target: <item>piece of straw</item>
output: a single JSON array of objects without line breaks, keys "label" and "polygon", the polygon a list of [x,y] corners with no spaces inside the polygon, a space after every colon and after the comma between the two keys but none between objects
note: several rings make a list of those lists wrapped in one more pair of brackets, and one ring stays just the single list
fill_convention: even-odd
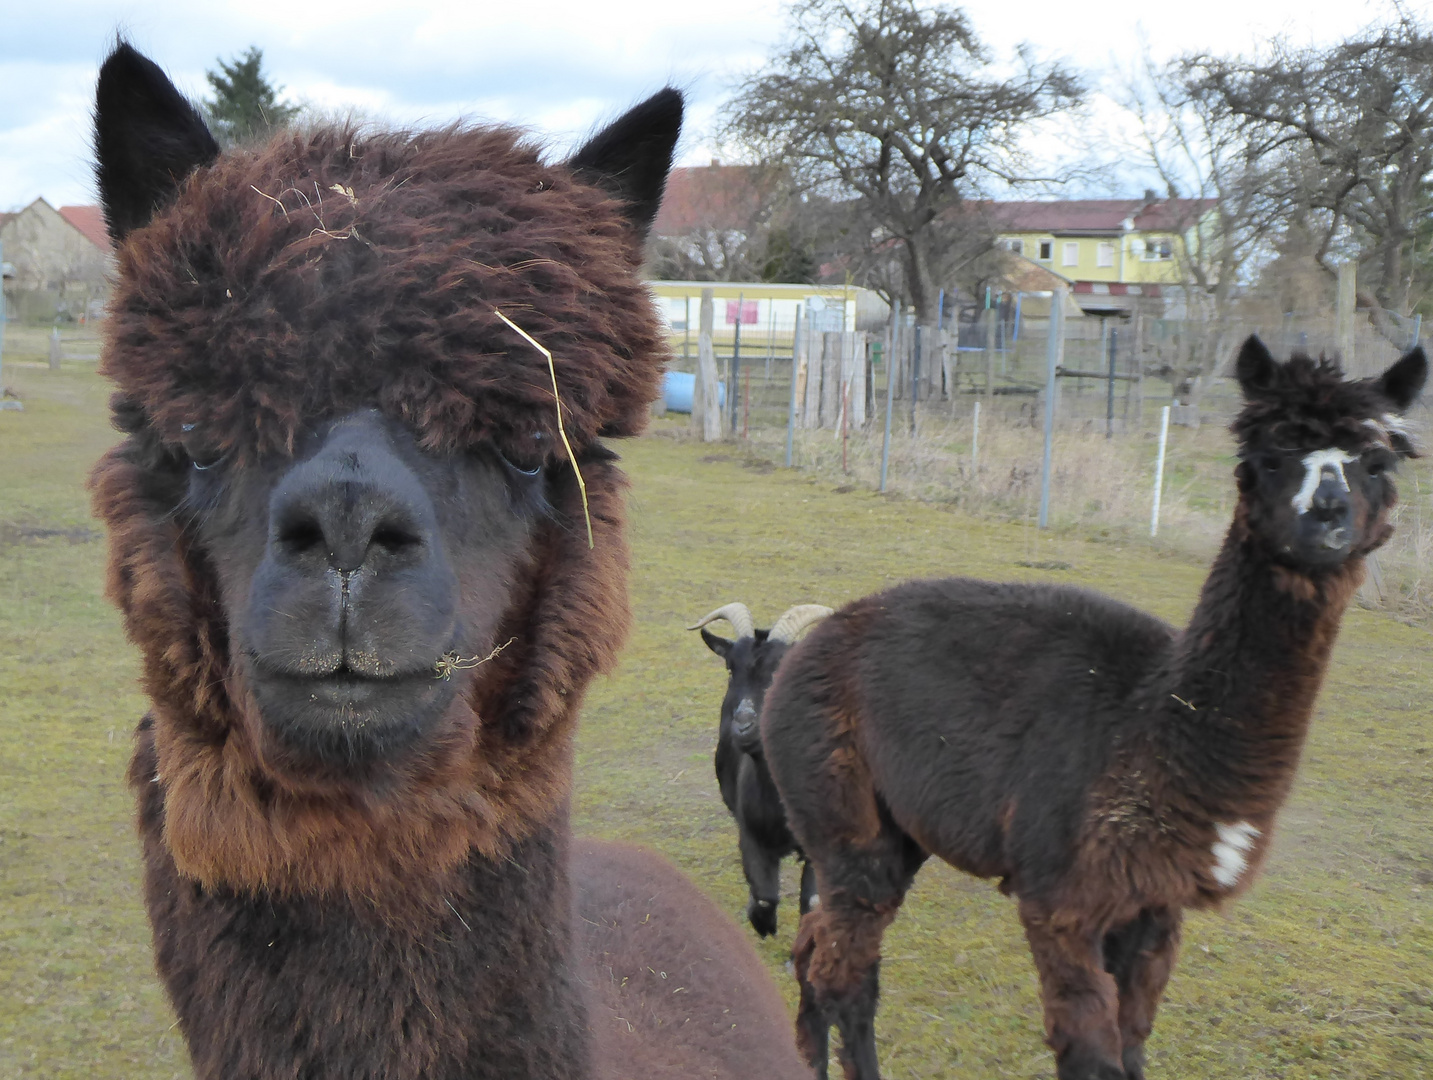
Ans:
[{"label": "piece of straw", "polygon": [[435,663],[436,677],[447,681],[455,671],[474,669],[492,660],[516,640],[512,638],[494,648],[487,656],[480,658],[464,658],[453,652],[446,653]]},{"label": "piece of straw", "polygon": [[559,434],[568,453],[580,489],[590,550],[595,547],[585,482],[578,466],[575,455],[566,434],[562,418],[562,408],[555,371],[555,365],[552,353],[498,309],[494,309],[498,317],[531,345],[545,356],[548,362],[556,408]]}]

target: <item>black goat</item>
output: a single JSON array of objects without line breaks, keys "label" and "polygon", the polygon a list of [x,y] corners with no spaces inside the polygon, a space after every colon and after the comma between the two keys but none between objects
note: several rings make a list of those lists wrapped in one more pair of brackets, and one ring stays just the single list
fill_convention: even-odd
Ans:
[{"label": "black goat", "polygon": [[[722,705],[715,768],[722,798],[737,823],[742,866],[750,891],[747,913],[751,925],[762,938],[776,933],[780,862],[785,855],[796,854],[801,861],[800,914],[805,915],[816,899],[814,874],[788,828],[785,811],[764,760],[759,721],[763,699],[780,662],[802,630],[833,612],[830,608],[813,604],[792,606],[769,630],[756,630],[750,611],[741,603],[730,603],[713,611],[688,629],[699,629],[708,647],[726,662],[730,678]],[[726,619],[738,633],[734,641],[705,630],[709,622]]]}]

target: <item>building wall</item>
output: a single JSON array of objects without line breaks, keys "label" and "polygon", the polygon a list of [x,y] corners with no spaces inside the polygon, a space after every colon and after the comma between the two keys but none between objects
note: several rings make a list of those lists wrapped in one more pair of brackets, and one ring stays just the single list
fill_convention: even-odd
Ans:
[{"label": "building wall", "polygon": [[[1135,284],[1173,284],[1180,281],[1180,259],[1183,241],[1177,234],[1133,232],[1118,236],[1063,236],[1047,232],[1014,232],[1000,234],[1001,243],[1019,240],[1024,256],[1072,280]],[[1143,259],[1147,241],[1168,246],[1169,258]],[[1051,244],[1051,258],[1040,258],[1041,242]],[[1071,265],[1065,258],[1066,245],[1074,245],[1075,261]],[[1100,248],[1106,248],[1110,265],[1100,266]]]},{"label": "building wall", "polygon": [[26,321],[51,319],[61,309],[78,318],[107,297],[111,257],[77,230],[43,199],[36,200],[0,227],[0,241],[3,245],[4,261],[14,265],[15,277],[6,282],[7,312]]}]

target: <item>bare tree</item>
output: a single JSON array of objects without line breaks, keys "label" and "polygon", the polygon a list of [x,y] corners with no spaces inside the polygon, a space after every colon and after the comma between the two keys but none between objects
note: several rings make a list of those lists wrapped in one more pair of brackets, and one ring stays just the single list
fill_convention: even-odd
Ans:
[{"label": "bare tree", "polygon": [[1360,253],[1365,279],[1373,284],[1365,298],[1384,308],[1407,312],[1413,278],[1412,243],[1430,208],[1428,181],[1433,173],[1433,34],[1402,11],[1394,25],[1369,29],[1354,38],[1325,49],[1299,49],[1277,40],[1265,60],[1194,55],[1183,60],[1183,77],[1189,94],[1214,115],[1238,124],[1249,144],[1262,158],[1277,158],[1281,187],[1271,192],[1285,198],[1298,213],[1300,227],[1318,239],[1313,257],[1331,274],[1340,248]]},{"label": "bare tree", "polygon": [[761,160],[785,166],[807,191],[835,200],[857,200],[870,227],[869,252],[897,251],[903,280],[900,285],[924,320],[932,318],[949,234],[944,224],[981,179],[1019,180],[1027,170],[1020,143],[1030,124],[1073,107],[1084,94],[1079,79],[1058,64],[1038,64],[1022,49],[1008,77],[991,74],[991,58],[959,8],[917,6],[914,0],[802,0],[791,7],[790,37],[762,71],[745,81],[725,111],[727,137],[755,152]]},{"label": "bare tree", "polygon": [[1186,355],[1174,374],[1182,380],[1209,374],[1228,352],[1231,302],[1262,260],[1270,256],[1291,212],[1282,141],[1277,133],[1250,129],[1190,82],[1187,64],[1179,60],[1159,67],[1146,55],[1141,70],[1126,80],[1124,104],[1140,122],[1138,153],[1166,188],[1170,201],[1162,205],[1171,216],[1165,227],[1184,236],[1185,242],[1174,249],[1189,320],[1214,328],[1214,334],[1185,335]]}]

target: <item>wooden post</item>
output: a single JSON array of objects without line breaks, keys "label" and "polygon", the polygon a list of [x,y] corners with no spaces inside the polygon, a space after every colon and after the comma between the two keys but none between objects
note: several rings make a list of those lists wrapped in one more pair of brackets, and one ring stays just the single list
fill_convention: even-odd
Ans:
[{"label": "wooden post", "polygon": [[804,330],[805,336],[803,351],[806,373],[804,392],[802,426],[807,429],[819,428],[822,387],[822,360],[821,353],[823,338],[814,331],[814,322],[808,309]]},{"label": "wooden post", "polygon": [[740,343],[742,319],[742,311],[744,304],[744,292],[738,296],[734,335],[733,350],[730,362],[727,395],[730,414],[730,429],[733,436],[738,435],[738,387],[740,371]]},{"label": "wooden post", "polygon": [[717,365],[712,338],[714,325],[714,293],[712,289],[702,289],[698,349],[698,370],[694,396],[692,421],[703,442],[719,441],[722,436],[722,418],[719,400]]},{"label": "wooden post", "polygon": [[827,331],[821,334],[822,348],[820,411],[820,427],[833,429],[838,428],[841,396],[842,352],[842,332]]},{"label": "wooden post", "polygon": [[1354,371],[1355,351],[1355,338],[1354,321],[1356,302],[1356,285],[1357,263],[1351,260],[1340,264],[1338,271],[1337,306],[1337,345],[1343,370],[1351,375]]}]

